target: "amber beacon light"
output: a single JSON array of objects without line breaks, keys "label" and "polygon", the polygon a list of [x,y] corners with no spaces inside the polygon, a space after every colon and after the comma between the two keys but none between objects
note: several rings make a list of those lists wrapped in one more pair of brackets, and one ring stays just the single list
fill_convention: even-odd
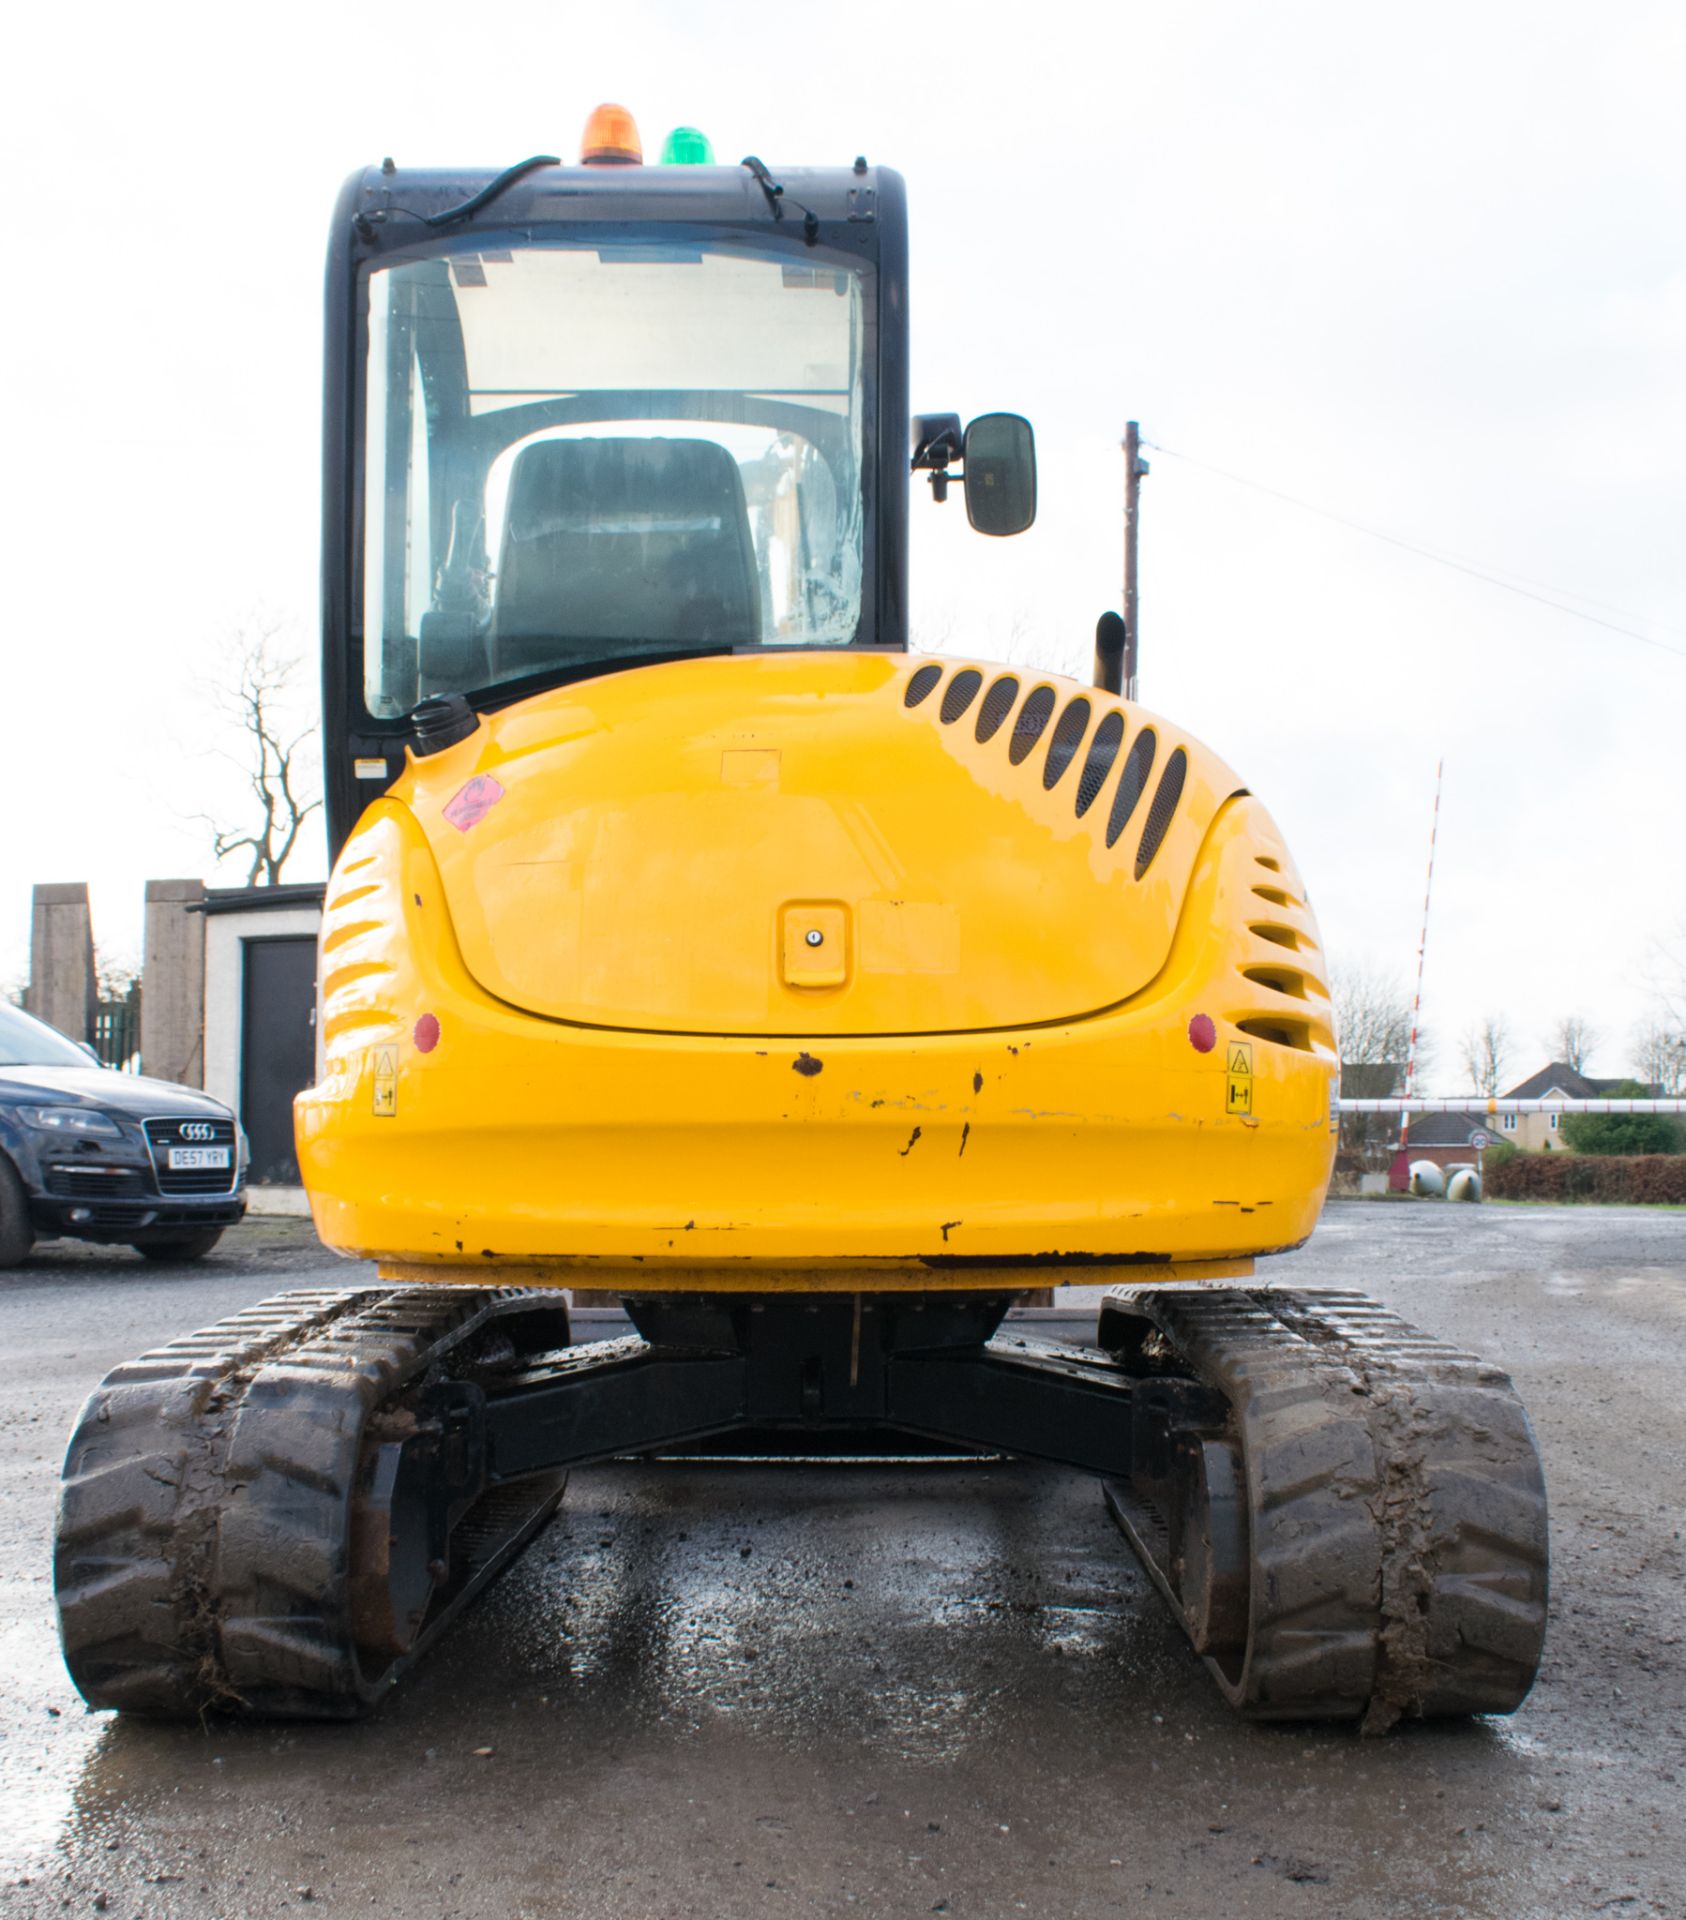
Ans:
[{"label": "amber beacon light", "polygon": [[636,124],[630,112],[619,104],[605,103],[595,108],[588,119],[582,140],[581,165],[640,165],[643,161],[643,152]]}]

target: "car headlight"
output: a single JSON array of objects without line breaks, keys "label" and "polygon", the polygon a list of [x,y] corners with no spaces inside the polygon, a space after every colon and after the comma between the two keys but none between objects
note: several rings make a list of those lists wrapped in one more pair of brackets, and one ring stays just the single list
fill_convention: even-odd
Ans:
[{"label": "car headlight", "polygon": [[110,1116],[97,1110],[71,1105],[51,1105],[42,1107],[22,1107],[17,1110],[20,1118],[28,1125],[39,1130],[67,1135],[90,1136],[120,1136],[123,1130]]}]

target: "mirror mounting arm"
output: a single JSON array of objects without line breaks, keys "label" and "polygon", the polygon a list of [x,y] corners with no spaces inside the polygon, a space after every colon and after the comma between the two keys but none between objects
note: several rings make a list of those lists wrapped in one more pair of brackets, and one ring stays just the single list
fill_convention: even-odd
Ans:
[{"label": "mirror mounting arm", "polygon": [[964,474],[950,471],[952,463],[963,459],[964,435],[959,416],[951,413],[915,415],[912,421],[912,446],[911,472],[928,472],[933,500],[938,503],[946,502],[950,481],[964,482]]}]

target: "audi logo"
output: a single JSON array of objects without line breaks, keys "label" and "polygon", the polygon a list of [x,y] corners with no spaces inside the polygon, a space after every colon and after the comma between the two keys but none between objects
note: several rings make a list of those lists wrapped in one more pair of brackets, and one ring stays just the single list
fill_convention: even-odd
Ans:
[{"label": "audi logo", "polygon": [[191,1121],[180,1124],[179,1133],[184,1141],[203,1142],[212,1142],[216,1136],[216,1130],[213,1123],[201,1121]]}]

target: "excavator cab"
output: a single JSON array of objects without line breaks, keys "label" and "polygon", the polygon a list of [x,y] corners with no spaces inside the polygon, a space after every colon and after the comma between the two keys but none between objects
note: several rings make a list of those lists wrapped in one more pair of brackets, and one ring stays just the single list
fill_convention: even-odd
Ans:
[{"label": "excavator cab", "polygon": [[[908,473],[906,201],[900,176],[881,168],[789,170],[598,161],[572,168],[533,164],[498,177],[372,170],[349,181],[334,223],[328,290],[323,656],[330,823],[336,852],[365,806],[400,769],[420,701],[461,695],[481,714],[571,681],[666,661],[779,649],[905,649]],[[1028,422],[997,414],[961,433],[957,418],[915,449],[940,495],[969,469],[968,512],[987,533],[1016,533],[1034,518],[1034,450]],[[587,152],[626,152],[630,120]]]},{"label": "excavator cab", "polygon": [[[1362,1718],[1510,1710],[1532,1683],[1545,1619],[1545,1504],[1531,1434],[1504,1375],[1435,1345],[1362,1296],[1270,1288],[1254,1262],[1302,1243],[1317,1222],[1335,1149],[1336,1062],[1321,937],[1290,852],[1246,782],[1184,728],[1108,690],[1043,671],[907,652],[909,477],[960,488],[981,534],[1011,536],[1036,514],[1035,448],[1017,415],[909,415],[906,196],[888,169],[642,164],[630,115],[596,116],[577,168],[542,157],[499,173],[369,169],[348,181],[333,218],[327,286],[323,635],[324,746],[333,867],[320,940],[318,1079],[296,1103],[299,1159],[322,1241],[375,1267],[359,1287],[284,1297],[116,1370],[90,1401],[67,1462],[56,1573],[67,1660],[89,1701],[147,1712],[345,1716],[378,1699],[554,1511],[571,1465],[743,1434],[913,1437],[1090,1471],[1225,1696],[1250,1716]],[[1104,1288],[1104,1303],[1048,1340],[1006,1317],[1046,1287]],[[576,1289],[620,1302],[626,1337],[579,1343],[569,1311]]]}]

